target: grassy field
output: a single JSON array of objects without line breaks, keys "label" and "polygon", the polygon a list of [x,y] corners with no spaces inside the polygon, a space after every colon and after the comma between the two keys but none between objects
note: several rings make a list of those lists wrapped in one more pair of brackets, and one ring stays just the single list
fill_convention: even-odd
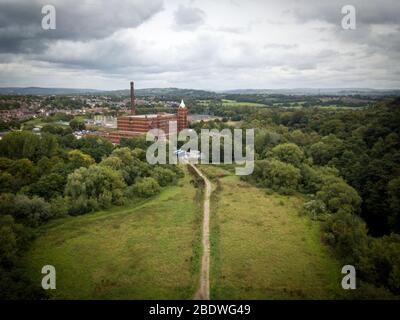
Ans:
[{"label": "grassy field", "polygon": [[211,206],[211,299],[317,299],[334,298],[339,292],[341,277],[341,267],[320,240],[319,223],[310,221],[309,217],[298,215],[303,199],[293,196],[267,195],[265,191],[252,186],[224,170],[214,166],[202,166],[201,168],[211,179],[216,187]]},{"label": "grassy field", "polygon": [[191,178],[187,172],[185,178],[180,181],[179,185],[164,189],[160,195],[148,201],[133,205],[76,217],[71,217],[51,222],[40,230],[41,234],[26,257],[27,274],[40,285],[42,276],[40,272],[43,265],[49,264],[56,266],[57,276],[57,289],[51,291],[52,298],[59,299],[188,299],[192,298],[198,282],[201,231],[200,227],[202,217],[199,194],[195,187],[190,183]]},{"label": "grassy field", "polygon": [[[40,234],[26,257],[27,273],[39,286],[42,278],[40,271],[43,265],[50,264],[55,266],[57,271],[57,289],[51,292],[52,298],[59,299],[191,299],[198,285],[200,255],[201,221],[201,195],[190,182],[191,178],[187,172],[185,178],[176,186],[165,188],[159,196],[141,203],[86,215],[53,221],[40,229]],[[242,181],[236,176],[218,166],[200,166],[213,182],[214,191],[211,206],[211,265],[210,278],[212,299],[321,299],[338,297],[340,293],[341,267],[320,240],[319,224],[298,213],[303,201],[301,197],[269,194]]]},{"label": "grassy field", "polygon": [[[69,126],[69,121],[52,121],[48,122],[44,120],[47,118],[39,117],[37,118],[35,118],[27,121],[22,125],[29,126],[38,126],[42,127],[45,125],[49,124],[54,125],[65,126]],[[78,120],[83,122],[85,119],[85,117],[83,116],[77,115],[79,116],[74,116],[74,119]]]},{"label": "grassy field", "polygon": [[234,100],[222,99],[222,104],[223,106],[234,107],[247,106],[262,107],[266,107],[266,105],[260,103],[248,102],[239,102]]}]

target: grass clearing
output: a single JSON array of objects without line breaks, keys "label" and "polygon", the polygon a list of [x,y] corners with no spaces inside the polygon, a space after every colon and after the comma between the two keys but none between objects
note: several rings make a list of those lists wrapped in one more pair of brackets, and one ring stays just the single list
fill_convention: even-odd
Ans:
[{"label": "grass clearing", "polygon": [[76,217],[70,217],[52,222],[40,228],[40,234],[25,259],[29,276],[40,286],[42,276],[40,272],[43,265],[49,264],[56,266],[57,276],[57,289],[50,292],[53,299],[191,299],[197,287],[199,270],[202,213],[198,190],[190,183],[191,177],[185,168],[185,177],[175,186],[165,188],[159,196],[135,205],[130,205]]},{"label": "grass clearing", "polygon": [[339,293],[341,277],[341,266],[331,254],[328,247],[321,244],[319,224],[304,216],[300,216],[298,212],[303,200],[297,196],[267,195],[265,191],[252,186],[222,168],[213,166],[202,166],[201,168],[212,180],[216,187],[211,204],[211,299],[324,299],[335,298]]},{"label": "grass clearing", "polygon": [[249,102],[239,102],[235,100],[222,99],[222,104],[223,106],[234,107],[248,107],[246,106],[255,107],[266,107],[266,105],[261,103]]}]

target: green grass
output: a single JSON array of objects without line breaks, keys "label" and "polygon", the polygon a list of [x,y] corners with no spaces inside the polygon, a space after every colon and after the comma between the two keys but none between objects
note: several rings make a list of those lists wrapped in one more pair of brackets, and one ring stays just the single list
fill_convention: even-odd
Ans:
[{"label": "green grass", "polygon": [[[49,124],[51,125],[68,126],[69,126],[69,121],[52,121],[48,122],[44,120],[47,118],[42,117],[38,117],[24,122],[24,125],[42,126],[42,127]],[[74,116],[74,119],[81,121],[83,121],[85,120],[85,116],[77,115],[78,116]]]},{"label": "green grass", "polygon": [[[56,220],[40,228],[40,234],[25,258],[28,275],[40,286],[42,276],[40,272],[43,265],[50,264],[55,266],[57,271],[57,289],[50,292],[53,299],[191,299],[198,285],[201,244],[201,194],[190,182],[191,178],[186,170],[186,175],[177,186],[165,188],[159,196],[143,202],[86,215]],[[211,203],[211,266],[210,275],[212,299],[323,299],[340,297],[341,266],[331,254],[328,248],[320,243],[319,224],[298,213],[304,199],[298,196],[285,196],[267,193],[241,180],[223,167],[207,165],[200,168],[212,179],[214,192]]]},{"label": "green grass", "polygon": [[266,105],[261,103],[247,102],[239,102],[235,100],[222,99],[222,104],[223,106],[234,107],[248,106],[261,107],[266,107]]},{"label": "green grass", "polygon": [[324,299],[338,297],[341,278],[341,266],[331,254],[328,248],[321,244],[319,224],[310,220],[308,216],[302,216],[298,213],[303,200],[298,196],[267,195],[265,191],[254,187],[221,168],[210,166],[202,166],[202,170],[210,176],[216,188],[211,205],[211,298],[216,299]]},{"label": "green grass", "polygon": [[186,175],[177,186],[165,188],[159,196],[141,203],[86,215],[56,220],[41,228],[39,236],[25,259],[28,275],[40,286],[42,276],[40,272],[43,265],[49,264],[56,266],[57,278],[57,289],[51,291],[51,297],[57,299],[191,299],[198,284],[201,230],[200,228],[202,219],[199,193],[191,183],[189,175],[186,170]]}]

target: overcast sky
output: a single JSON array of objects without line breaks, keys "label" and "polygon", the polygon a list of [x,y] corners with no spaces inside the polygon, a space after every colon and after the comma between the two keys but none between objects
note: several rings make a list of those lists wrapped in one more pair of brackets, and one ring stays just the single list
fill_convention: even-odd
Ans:
[{"label": "overcast sky", "polygon": [[[160,87],[174,87],[217,90],[244,88],[340,88],[347,87],[400,88],[400,0],[280,0],[276,1],[262,0],[103,0],[0,0],[0,86],[31,86],[108,89],[121,89],[130,87],[128,81],[135,80],[137,88]],[[41,7],[50,3],[56,7],[56,30],[43,30],[41,26],[42,16]],[[351,4],[356,8],[356,30],[344,30],[341,25],[342,5]]]}]

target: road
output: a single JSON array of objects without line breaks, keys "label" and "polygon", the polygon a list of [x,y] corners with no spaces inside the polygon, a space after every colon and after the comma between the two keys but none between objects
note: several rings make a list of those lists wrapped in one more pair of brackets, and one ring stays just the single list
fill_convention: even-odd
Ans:
[{"label": "road", "polygon": [[210,181],[207,178],[198,168],[191,164],[190,164],[199,176],[204,180],[205,184],[204,200],[203,215],[202,238],[202,244],[203,250],[201,262],[200,283],[199,288],[194,297],[194,299],[199,300],[210,300],[210,285],[209,280],[210,258],[210,252],[209,229],[210,203],[210,199],[212,188]]}]

